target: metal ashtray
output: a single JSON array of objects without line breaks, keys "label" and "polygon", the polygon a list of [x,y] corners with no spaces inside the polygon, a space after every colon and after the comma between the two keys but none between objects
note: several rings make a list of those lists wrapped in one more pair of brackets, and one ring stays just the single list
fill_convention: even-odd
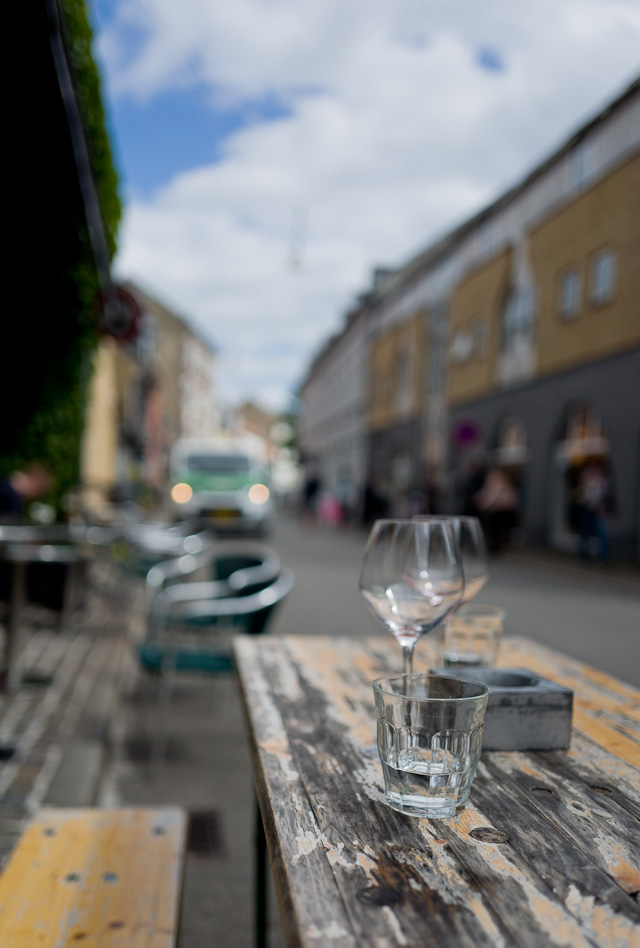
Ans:
[{"label": "metal ashtray", "polygon": [[466,671],[451,667],[430,669],[433,673],[453,677],[473,679],[482,682],[492,688],[485,716],[483,746],[483,751],[538,750],[566,749],[570,745],[573,701],[573,692],[526,669],[500,669],[481,667]]}]

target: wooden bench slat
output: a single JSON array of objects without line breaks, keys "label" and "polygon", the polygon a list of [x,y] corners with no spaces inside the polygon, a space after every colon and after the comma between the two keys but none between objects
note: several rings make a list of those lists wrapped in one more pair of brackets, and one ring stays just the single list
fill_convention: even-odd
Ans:
[{"label": "wooden bench slat", "polygon": [[26,827],[0,878],[0,943],[3,948],[57,948],[68,944],[146,948],[171,948],[175,946],[182,881],[187,817],[179,808],[102,810],[93,808],[73,809],[45,808]]}]

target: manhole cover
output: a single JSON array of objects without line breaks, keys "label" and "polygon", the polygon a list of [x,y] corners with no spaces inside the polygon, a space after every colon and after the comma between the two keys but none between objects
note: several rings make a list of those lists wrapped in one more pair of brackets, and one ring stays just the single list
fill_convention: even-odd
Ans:
[{"label": "manhole cover", "polygon": [[187,837],[187,848],[189,852],[210,855],[220,855],[223,850],[220,818],[215,811],[211,810],[192,811],[189,816],[189,821]]}]

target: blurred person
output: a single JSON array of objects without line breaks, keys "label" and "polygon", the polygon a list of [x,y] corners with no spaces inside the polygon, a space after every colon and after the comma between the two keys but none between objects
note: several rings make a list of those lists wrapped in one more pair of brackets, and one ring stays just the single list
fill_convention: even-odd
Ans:
[{"label": "blurred person", "polygon": [[484,461],[480,457],[476,457],[471,460],[466,481],[463,487],[463,498],[462,496],[463,515],[468,516],[479,516],[479,510],[475,497],[481,490],[484,484],[487,473]]},{"label": "blurred person", "polygon": [[407,495],[402,499],[399,514],[400,518],[412,519],[414,516],[423,515],[429,512],[426,492],[417,487],[408,491]]},{"label": "blurred person", "polygon": [[613,511],[613,495],[610,478],[607,473],[603,459],[596,457],[587,462],[580,474],[576,491],[577,515],[579,532],[578,553],[580,559],[588,561],[590,557],[589,550],[591,538],[596,539],[596,558],[599,563],[606,564],[609,559],[609,516]]},{"label": "blurred person", "polygon": [[335,496],[329,492],[321,494],[318,502],[317,509],[318,518],[321,523],[334,527],[339,526],[342,521],[343,512],[341,504]]},{"label": "blurred person", "polygon": [[376,519],[383,519],[389,516],[390,508],[390,504],[385,492],[382,489],[377,479],[368,479],[365,485],[363,494],[362,513],[362,521],[364,526],[371,526]]},{"label": "blurred person", "polygon": [[439,489],[435,480],[431,475],[424,478],[423,483],[412,488],[407,494],[402,507],[402,516],[410,519],[416,516],[433,515],[438,514],[440,505],[439,498]]},{"label": "blurred person", "polygon": [[46,495],[55,486],[55,478],[52,472],[46,465],[39,461],[32,461],[22,469],[13,472],[0,482],[0,522],[7,524],[19,524],[23,522],[28,504]]},{"label": "blurred person", "polygon": [[321,488],[321,480],[316,470],[312,468],[308,473],[303,484],[302,497],[302,504],[303,508],[302,513],[303,523],[312,526],[316,524],[318,512],[318,505]]},{"label": "blurred person", "polygon": [[337,501],[340,505],[341,510],[340,523],[344,528],[349,528],[353,526],[356,511],[357,501],[357,492],[351,479],[350,475],[346,472],[342,472],[339,476],[336,488],[335,495]]},{"label": "blurred person", "polygon": [[[0,482],[0,523],[7,525],[21,525],[25,523],[27,513],[30,505],[50,492],[56,484],[56,477],[48,466],[39,460],[34,460],[10,475]],[[29,563],[26,572],[26,594],[29,601],[58,611],[62,609],[68,567],[62,563]],[[0,566],[0,601],[7,602],[10,594],[12,570],[10,564],[3,562]]]},{"label": "blurred person", "polygon": [[519,500],[518,493],[511,479],[503,468],[495,465],[487,474],[482,487],[472,498],[485,531],[489,552],[498,553],[508,546],[519,515]]},{"label": "blurred person", "polygon": [[[18,525],[24,522],[27,506],[47,494],[55,485],[55,477],[49,468],[40,461],[32,461],[21,470],[16,470],[0,481],[0,523],[8,525]],[[1,562],[0,567],[0,601],[9,602],[12,578],[12,568],[8,562]],[[0,743],[0,761],[9,759],[15,755],[15,746],[9,743]],[[32,569],[28,574],[28,579],[32,579]]]},{"label": "blurred person", "polygon": [[426,496],[426,514],[437,515],[441,513],[440,486],[434,477],[429,477],[427,481]]}]

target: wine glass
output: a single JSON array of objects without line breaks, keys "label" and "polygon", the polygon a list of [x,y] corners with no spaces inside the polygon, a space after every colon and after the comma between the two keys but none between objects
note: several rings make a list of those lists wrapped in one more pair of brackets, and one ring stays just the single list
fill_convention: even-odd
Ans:
[{"label": "wine glass", "polygon": [[452,524],[447,520],[389,520],[377,520],[372,528],[365,550],[359,588],[365,600],[375,615],[395,637],[401,646],[403,654],[403,674],[412,672],[414,650],[419,638],[433,629],[453,611],[460,602],[464,588],[464,578],[459,551]]},{"label": "wine glass", "polygon": [[489,575],[488,556],[484,533],[480,520],[473,516],[419,515],[413,519],[432,521],[447,521],[451,522],[462,560],[465,586],[460,605],[466,604],[477,595],[487,582]]},{"label": "wine glass", "polygon": [[[451,522],[461,555],[465,584],[465,588],[460,602],[446,623],[442,624],[437,650],[440,665],[447,666],[464,664],[460,650],[466,647],[461,645],[460,633],[454,630],[455,617],[462,614],[465,606],[477,595],[487,582],[489,574],[488,557],[483,529],[479,518],[471,516],[444,516],[432,515],[418,518],[433,521],[444,519]],[[470,648],[467,656],[468,664],[478,664],[477,658],[470,658],[475,655],[476,648]]]}]

